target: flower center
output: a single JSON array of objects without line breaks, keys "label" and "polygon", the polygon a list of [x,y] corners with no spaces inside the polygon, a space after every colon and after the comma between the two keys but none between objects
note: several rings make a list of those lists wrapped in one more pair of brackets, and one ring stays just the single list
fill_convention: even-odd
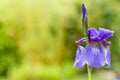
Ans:
[{"label": "flower center", "polygon": [[99,47],[101,44],[100,40],[99,42],[90,42],[90,45],[94,47]]}]

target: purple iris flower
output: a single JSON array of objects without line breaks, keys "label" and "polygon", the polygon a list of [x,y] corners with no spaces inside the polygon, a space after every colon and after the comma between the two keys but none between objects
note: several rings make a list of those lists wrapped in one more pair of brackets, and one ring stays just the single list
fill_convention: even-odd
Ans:
[{"label": "purple iris flower", "polygon": [[86,47],[81,46],[82,43],[86,42],[86,39],[84,38],[77,40],[76,43],[78,46],[78,48],[76,52],[76,56],[74,64],[74,67],[79,68],[83,68],[85,64],[87,64],[92,67],[97,68],[105,66],[103,67],[108,68],[110,68],[110,64],[111,56],[110,58],[111,53],[110,50],[110,46],[111,42],[107,42],[106,39],[112,36],[113,36],[114,32],[103,28],[99,28],[99,31],[94,28],[87,29],[87,12],[85,7],[83,3],[82,6],[82,22],[84,28],[85,26],[86,30],[85,29],[88,39],[88,45],[87,43]]},{"label": "purple iris flower", "polygon": [[97,68],[105,66],[107,68],[111,67],[110,66],[110,46],[111,42],[107,42],[106,39],[113,35],[114,32],[103,28],[100,28],[99,31],[94,28],[90,28],[89,30],[88,28],[88,34],[89,42],[85,48],[84,47],[79,44],[81,44],[86,41],[85,38],[83,38],[79,40],[76,41],[76,44],[78,44],[78,48],[76,53],[75,64],[74,62],[74,67],[79,68],[83,68],[85,64],[88,64],[89,66]]}]

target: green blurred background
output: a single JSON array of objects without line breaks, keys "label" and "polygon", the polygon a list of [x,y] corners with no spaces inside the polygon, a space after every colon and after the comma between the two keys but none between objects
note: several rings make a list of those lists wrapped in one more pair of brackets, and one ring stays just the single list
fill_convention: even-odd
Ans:
[{"label": "green blurred background", "polygon": [[78,0],[0,0],[0,80],[87,80],[87,72],[86,68],[82,69],[79,69],[73,68],[73,65],[75,57],[77,47],[75,43],[75,41],[84,36],[81,24],[81,3],[84,2],[88,11],[89,19],[89,27],[94,27],[98,29],[100,27],[106,28],[115,31],[114,36],[109,39],[108,41],[112,41],[111,48],[111,55],[112,59],[111,64],[111,68],[109,69],[99,68],[101,69],[93,69],[93,80],[117,80],[116,78],[120,77],[120,0],[82,0],[84,1]]}]

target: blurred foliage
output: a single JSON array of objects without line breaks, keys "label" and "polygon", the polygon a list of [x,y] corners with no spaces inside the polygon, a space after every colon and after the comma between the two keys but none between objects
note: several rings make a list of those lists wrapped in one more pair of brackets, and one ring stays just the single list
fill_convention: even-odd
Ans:
[{"label": "blurred foliage", "polygon": [[[1,80],[5,79],[12,80],[87,80],[86,68],[82,69],[77,69],[73,68],[73,65],[77,47],[74,41],[84,36],[81,24],[81,3],[84,2],[88,11],[89,21],[89,27],[94,27],[98,29],[101,27],[109,29],[114,31],[115,32],[114,36],[109,39],[108,41],[112,41],[111,48],[112,57],[111,70],[120,72],[119,71],[120,63],[119,65],[120,57],[120,49],[119,51],[120,45],[120,32],[119,34],[120,29],[120,25],[119,21],[120,17],[119,12],[120,14],[120,1],[118,0],[83,0],[85,1],[77,0],[0,0],[0,55],[0,74]],[[97,70],[95,68],[95,75]],[[18,65],[15,64],[20,64]],[[103,69],[98,69],[101,70]]]},{"label": "blurred foliage", "polygon": [[16,64],[20,62],[20,58],[22,56],[17,54],[19,53],[18,50],[16,43],[14,42],[14,38],[13,38],[7,34],[4,30],[5,30],[1,21],[0,28],[0,39],[1,37],[0,42],[0,76],[6,76],[9,69],[11,67]]}]

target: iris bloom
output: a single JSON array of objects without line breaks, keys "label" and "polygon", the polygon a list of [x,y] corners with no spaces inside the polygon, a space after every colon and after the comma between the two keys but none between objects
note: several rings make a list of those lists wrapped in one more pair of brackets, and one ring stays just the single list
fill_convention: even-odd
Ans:
[{"label": "iris bloom", "polygon": [[113,35],[114,32],[103,28],[100,28],[98,32],[95,28],[90,28],[88,31],[88,36],[89,42],[85,48],[84,47],[79,44],[81,44],[86,41],[85,38],[83,38],[79,40],[76,41],[76,44],[78,44],[78,48],[76,53],[76,57],[74,65],[74,67],[81,68],[83,68],[85,64],[88,64],[89,66],[97,68],[105,66],[107,68],[111,67],[110,66],[110,46],[111,42],[106,42],[106,39]]},{"label": "iris bloom", "polygon": [[111,54],[110,50],[110,46],[111,42],[107,42],[106,39],[112,36],[113,36],[113,34],[114,32],[103,28],[99,28],[99,31],[94,28],[91,28],[87,30],[87,15],[88,15],[85,7],[83,3],[82,5],[82,22],[83,26],[86,30],[85,29],[88,39],[88,45],[87,43],[86,47],[81,46],[82,43],[86,42],[86,39],[84,38],[81,39],[76,41],[76,43],[78,46],[78,48],[76,52],[76,56],[74,64],[74,67],[79,68],[83,68],[85,64],[87,64],[92,67],[96,68],[103,67],[103,66],[107,68],[110,68],[110,59],[111,61],[110,57],[111,59],[110,54]]}]

